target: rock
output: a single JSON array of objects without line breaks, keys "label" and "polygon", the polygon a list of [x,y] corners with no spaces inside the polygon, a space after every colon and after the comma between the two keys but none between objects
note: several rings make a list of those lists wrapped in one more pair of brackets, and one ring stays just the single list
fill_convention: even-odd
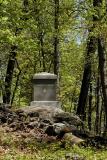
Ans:
[{"label": "rock", "polygon": [[64,121],[69,123],[69,124],[78,126],[82,124],[82,123],[81,119],[77,116],[71,113],[67,112],[63,112],[59,113],[56,113],[54,117],[54,118],[56,122],[60,122]]},{"label": "rock", "polygon": [[84,142],[84,140],[80,138],[75,136],[71,133],[65,133],[65,135],[63,137],[63,141],[68,142],[72,145],[82,143],[80,142]]},{"label": "rock", "polygon": [[39,112],[35,112],[31,111],[33,112],[28,113],[28,116],[33,117],[39,117]]},{"label": "rock", "polygon": [[37,107],[33,106],[30,106],[22,108],[22,112],[23,111],[28,115],[36,113],[38,116],[38,113],[40,117],[44,119],[48,119],[49,116],[49,120],[51,118],[53,118],[53,116],[57,113],[65,112],[62,110],[62,109],[54,107],[48,106],[41,106],[43,107],[39,106]]},{"label": "rock", "polygon": [[43,121],[41,122],[51,125],[54,123],[49,119],[43,119]]},{"label": "rock", "polygon": [[40,122],[38,126],[39,126],[39,128],[43,129],[44,128],[48,125],[44,124],[46,123]]},{"label": "rock", "polygon": [[62,123],[54,123],[53,126],[55,133],[58,135],[62,132],[66,133],[71,131],[71,130],[70,126],[66,125]]},{"label": "rock", "polygon": [[17,124],[18,123],[14,122],[10,124],[9,127],[12,128],[16,128]]},{"label": "rock", "polygon": [[57,136],[58,139],[61,139],[64,135],[64,134],[72,131],[70,126],[68,125],[66,125],[62,123],[55,123],[52,125],[47,125],[47,127],[45,127],[45,133],[46,133],[50,136]]},{"label": "rock", "polygon": [[60,134],[60,132],[64,130],[66,126],[65,124],[61,123],[54,123],[53,126],[54,130],[56,134]]},{"label": "rock", "polygon": [[13,128],[13,132],[14,131],[20,130],[21,131],[25,129],[25,126],[23,122],[14,122],[8,126],[11,128]]},{"label": "rock", "polygon": [[8,118],[7,123],[10,124],[14,121],[13,118]]},{"label": "rock", "polygon": [[29,121],[32,122],[36,121],[39,122],[39,117],[29,117]]},{"label": "rock", "polygon": [[[68,125],[77,126],[82,124],[82,122],[79,117],[73,114],[74,113],[64,112],[62,109],[54,107],[49,106],[45,106],[39,107],[41,106],[36,107],[34,106],[31,106],[27,107],[21,108],[23,109],[21,110],[31,118],[32,117],[39,117],[40,121],[46,123],[48,123],[50,125],[54,123],[63,123],[63,126],[65,123],[68,127]],[[71,129],[74,130],[76,129]]]},{"label": "rock", "polygon": [[45,133],[49,136],[56,136],[57,135],[55,131],[53,126],[48,126],[45,131]]},{"label": "rock", "polygon": [[24,113],[25,112],[21,109],[17,109],[16,108],[15,113],[19,115],[20,113]]},{"label": "rock", "polygon": [[77,154],[74,155],[70,157],[72,158],[70,159],[75,160],[86,160],[86,158],[81,156]]},{"label": "rock", "polygon": [[6,123],[7,122],[7,118],[3,116],[1,117],[0,118],[1,123]]},{"label": "rock", "polygon": [[31,129],[32,129],[36,127],[38,127],[38,122],[36,121],[32,122],[31,122],[26,126]]}]

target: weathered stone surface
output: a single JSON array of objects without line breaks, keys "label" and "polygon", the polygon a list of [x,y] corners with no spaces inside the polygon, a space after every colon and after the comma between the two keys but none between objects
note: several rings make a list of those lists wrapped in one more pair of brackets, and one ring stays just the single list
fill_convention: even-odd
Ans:
[{"label": "weathered stone surface", "polygon": [[46,106],[56,107],[60,108],[61,104],[59,101],[33,101],[29,104],[32,106],[38,107],[39,106],[43,107]]},{"label": "weathered stone surface", "polygon": [[80,142],[84,142],[84,140],[80,138],[75,136],[71,133],[65,133],[65,135],[63,137],[63,141],[68,142],[72,145],[82,143]]},{"label": "weathered stone surface", "polygon": [[64,111],[59,108],[52,107],[48,106],[41,107],[41,106],[36,107],[34,106],[29,106],[27,107],[22,108],[22,111],[26,114],[28,115],[33,114],[39,117],[43,120],[44,119],[54,119],[52,118],[56,115],[55,114],[61,113]]},{"label": "weathered stone surface", "polygon": [[77,126],[82,124],[82,123],[81,119],[77,116],[71,113],[67,112],[62,112],[60,113],[56,113],[54,117],[56,122],[60,122],[58,121],[63,122],[63,121],[67,122],[72,125],[76,125]]},{"label": "weathered stone surface", "polygon": [[53,74],[44,72],[36,74],[33,76],[33,86],[34,90],[33,95],[33,101],[56,101],[56,86],[57,76]]},{"label": "weathered stone surface", "polygon": [[54,130],[57,135],[59,134],[67,128],[67,126],[65,124],[61,123],[54,123],[53,126]]}]

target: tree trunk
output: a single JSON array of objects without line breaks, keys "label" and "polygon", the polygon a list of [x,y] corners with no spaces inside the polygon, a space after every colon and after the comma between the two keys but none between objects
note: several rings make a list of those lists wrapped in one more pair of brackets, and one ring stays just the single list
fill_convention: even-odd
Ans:
[{"label": "tree trunk", "polygon": [[6,75],[5,82],[5,87],[3,97],[3,103],[5,103],[9,104],[11,99],[11,87],[13,74],[14,70],[15,63],[16,53],[17,55],[16,51],[17,47],[16,46],[12,46],[11,49],[11,53],[9,57],[9,61],[8,62]]},{"label": "tree trunk", "polygon": [[98,48],[99,62],[100,75],[101,79],[102,92],[104,101],[104,105],[105,117],[105,124],[106,122],[105,126],[105,130],[107,133],[107,69],[106,62],[107,64],[106,57],[105,48],[104,39],[102,38],[98,38]]},{"label": "tree trunk", "polygon": [[84,120],[85,116],[84,118],[86,106],[86,101],[87,99],[89,86],[91,78],[91,66],[92,56],[94,53],[96,49],[96,38],[92,36],[90,37],[89,38],[87,44],[87,49],[86,62],[84,68],[83,78],[81,88],[79,99],[77,110],[77,114],[80,115],[82,120]]},{"label": "tree trunk", "polygon": [[93,33],[95,26],[95,22],[99,20],[98,13],[99,10],[98,9],[99,5],[100,7],[101,0],[93,0],[93,8],[96,10],[97,14],[94,14],[92,18],[93,18],[93,25],[89,30],[89,36],[87,42],[87,48],[86,63],[85,63],[83,76],[81,88],[80,93],[78,105],[77,110],[77,114],[81,116],[82,120],[84,120],[84,118],[86,107],[86,102],[88,94],[90,80],[91,78],[91,65],[92,57],[96,50],[96,45],[97,39],[94,35],[93,37]]},{"label": "tree trunk", "polygon": [[59,0],[54,0],[55,9],[55,13],[54,26],[55,31],[54,36],[54,72],[58,77],[59,80]]},{"label": "tree trunk", "polygon": [[15,94],[17,89],[20,76],[21,72],[21,70],[20,70],[17,76],[15,87],[13,93],[11,100],[11,105],[12,105],[14,100]]},{"label": "tree trunk", "polygon": [[35,16],[35,20],[37,23],[37,27],[38,31],[37,35],[38,43],[38,47],[39,49],[38,50],[40,59],[39,64],[40,62],[40,68],[42,68],[42,71],[45,72],[46,70],[46,60],[45,56],[44,41],[44,36],[43,25],[43,21],[41,20],[42,18],[41,17],[42,15],[39,7],[38,9],[39,4],[40,5],[37,1],[33,0],[34,8]]},{"label": "tree trunk", "polygon": [[88,127],[91,132],[92,118],[91,120],[92,108],[92,84],[90,82],[90,87],[89,100],[89,104],[88,117]]},{"label": "tree trunk", "polygon": [[99,129],[100,115],[100,107],[99,109],[100,105],[99,107],[100,103],[100,94],[99,96],[100,92],[100,82],[99,71],[98,73],[97,83],[96,92],[96,113],[95,126],[95,130],[96,134],[101,133],[99,131],[100,127]]},{"label": "tree trunk", "polygon": [[[42,30],[43,29],[40,29],[42,27],[38,26],[41,27],[39,29],[38,40],[39,38],[39,43],[40,51],[42,58],[42,62],[43,72],[47,71],[46,70],[46,67],[45,62],[46,64],[45,58],[44,45],[44,39],[43,41],[44,36]],[[42,23],[38,24],[41,25],[41,24]]]},{"label": "tree trunk", "polygon": [[[5,84],[3,98],[3,103],[5,103],[9,104],[11,100],[11,88],[13,75],[15,64],[17,52],[16,53],[17,47],[18,46],[14,45],[10,47],[12,48],[11,49],[8,62],[6,74],[5,80]],[[24,10],[24,12],[27,12],[28,10],[28,0],[23,0]],[[18,33],[19,35],[19,31],[23,29],[21,28],[17,28],[16,26],[15,35],[16,37]],[[24,17],[22,17],[26,19],[24,20],[28,20]]]}]

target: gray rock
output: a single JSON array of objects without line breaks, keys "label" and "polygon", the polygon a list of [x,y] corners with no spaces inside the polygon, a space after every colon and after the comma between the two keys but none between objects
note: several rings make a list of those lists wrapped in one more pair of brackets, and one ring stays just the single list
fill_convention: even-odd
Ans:
[{"label": "gray rock", "polygon": [[56,113],[54,117],[55,121],[58,122],[63,122],[64,121],[72,125],[74,125],[78,126],[82,124],[82,122],[80,118],[78,116],[68,112],[62,112],[60,113]]},{"label": "gray rock", "polygon": [[39,122],[39,117],[29,117],[29,121],[32,122],[36,121]]},{"label": "gray rock", "polygon": [[42,122],[47,124],[52,125],[54,123],[49,119],[45,119],[43,120],[42,121]]},{"label": "gray rock", "polygon": [[38,126],[38,122],[36,121],[32,122],[30,122],[27,126],[28,128],[33,129],[36,127],[37,128]]},{"label": "gray rock", "polygon": [[[66,128],[69,128],[70,130],[69,126],[66,125],[62,123],[54,123],[53,126],[54,130],[56,134],[60,134],[62,131],[66,130]],[[65,132],[66,132],[67,131],[65,131]]]},{"label": "gray rock", "polygon": [[71,125],[77,126],[82,124],[82,122],[80,118],[72,113],[66,112],[65,113],[62,109],[54,107],[46,106],[43,107],[39,106],[37,107],[33,106],[30,106],[22,108],[22,111],[31,117],[38,117],[38,115],[41,120],[45,120],[48,119],[49,121],[59,123],[59,122],[63,123],[63,121]]},{"label": "gray rock", "polygon": [[43,107],[39,106],[37,107],[33,106],[30,106],[22,108],[22,111],[26,114],[30,116],[32,116],[32,115],[37,117],[39,114],[39,117],[41,120],[48,119],[52,121],[53,121],[54,118],[53,118],[55,114],[59,113],[64,112],[62,109],[54,107],[46,106]]}]

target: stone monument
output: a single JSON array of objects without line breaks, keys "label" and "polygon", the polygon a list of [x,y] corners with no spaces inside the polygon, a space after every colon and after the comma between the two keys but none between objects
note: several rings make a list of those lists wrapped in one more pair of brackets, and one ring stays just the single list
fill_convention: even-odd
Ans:
[{"label": "stone monument", "polygon": [[59,107],[59,103],[56,99],[56,92],[57,76],[54,74],[49,73],[45,72],[41,72],[43,73],[34,74],[33,79],[33,101],[31,102],[31,106],[46,106]]}]

